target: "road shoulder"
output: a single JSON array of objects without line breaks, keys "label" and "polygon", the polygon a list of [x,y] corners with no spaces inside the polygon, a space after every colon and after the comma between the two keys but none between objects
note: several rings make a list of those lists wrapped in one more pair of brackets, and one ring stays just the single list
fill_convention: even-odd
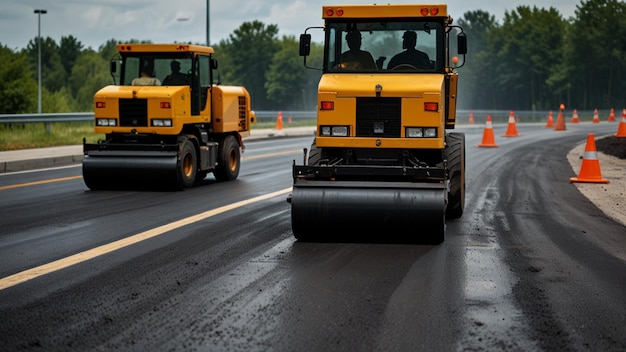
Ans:
[{"label": "road shoulder", "polygon": [[[626,226],[626,161],[598,151],[598,158],[600,165],[602,178],[609,180],[609,184],[599,183],[572,183],[580,192],[600,209],[608,217]],[[586,141],[574,147],[568,154],[567,158],[575,174],[579,174],[586,144]]]}]

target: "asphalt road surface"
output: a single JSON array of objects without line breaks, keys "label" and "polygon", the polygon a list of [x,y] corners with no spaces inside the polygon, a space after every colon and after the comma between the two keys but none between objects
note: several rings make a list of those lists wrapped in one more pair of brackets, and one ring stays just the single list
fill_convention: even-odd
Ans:
[{"label": "asphalt road surface", "polygon": [[[517,125],[520,137],[500,137],[507,126],[496,126],[497,148],[479,148],[484,126],[464,126],[467,147],[466,204],[464,217],[447,223],[446,241],[438,246],[390,243],[394,233],[380,233],[381,242],[299,243],[291,233],[289,204],[285,201],[291,187],[291,162],[302,160],[302,149],[310,145],[311,137],[248,142],[238,181],[217,183],[209,175],[203,186],[179,192],[135,191],[91,192],[83,185],[80,166],[0,175],[0,350],[247,351],[440,351],[527,350],[626,351],[626,227],[609,219],[571,184],[568,177],[575,176],[566,158],[568,151],[585,140],[588,132],[600,136],[614,133],[615,125],[578,124],[559,132],[538,125]],[[405,229],[418,235],[420,229]]]}]

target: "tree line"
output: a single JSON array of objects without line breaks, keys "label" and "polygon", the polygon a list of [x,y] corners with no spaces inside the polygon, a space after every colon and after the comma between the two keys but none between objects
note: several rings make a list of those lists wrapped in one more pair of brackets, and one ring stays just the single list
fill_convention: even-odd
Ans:
[{"label": "tree line", "polygon": [[[462,109],[533,110],[556,109],[561,103],[572,109],[588,110],[625,107],[626,75],[626,4],[619,0],[580,0],[573,17],[566,19],[556,9],[521,6],[506,12],[501,22],[488,12],[480,10],[467,12],[454,22],[464,27],[468,40],[468,53],[465,66],[459,69],[458,107]],[[278,36],[278,25],[252,21],[243,23],[226,38],[213,46],[219,65],[218,79],[222,85],[243,85],[249,90],[254,110],[315,110],[317,85],[321,72],[304,68],[302,58],[298,54],[299,43],[295,36]],[[118,40],[110,39],[96,50],[85,47],[78,39],[71,35],[56,43],[51,37],[41,38],[42,82],[42,109],[44,113],[93,111],[93,94],[102,87],[113,82],[109,72],[109,62],[116,52]],[[13,50],[0,43],[0,102],[0,113],[35,113],[38,105],[38,42],[36,36],[22,50]],[[313,43],[307,63],[321,68],[323,48],[321,43]],[[321,19],[312,17],[309,26],[321,25]],[[132,39],[124,42],[145,43],[150,42]]]}]

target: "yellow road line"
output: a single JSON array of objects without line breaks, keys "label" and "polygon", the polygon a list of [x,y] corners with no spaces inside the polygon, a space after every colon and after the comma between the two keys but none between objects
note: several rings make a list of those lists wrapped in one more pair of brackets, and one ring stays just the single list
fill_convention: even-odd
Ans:
[{"label": "yellow road line", "polygon": [[[59,178],[32,182],[26,183],[9,185],[5,186],[0,186],[0,191],[6,190],[37,185],[58,182],[67,181],[82,178],[82,176],[70,176],[72,177]],[[258,155],[259,156],[242,157],[242,161],[245,160],[249,160],[262,158],[274,156],[292,154],[296,152],[302,152],[301,148],[287,151],[268,154]]]},{"label": "yellow road line", "polygon": [[19,284],[24,282],[71,266],[97,257],[131,245],[160,235],[187,225],[196,222],[206,219],[233,209],[271,198],[291,192],[291,187],[285,189],[237,202],[182,219],[168,224],[127,237],[111,243],[107,244],[64,258],[30,269],[0,279],[0,290]]},{"label": "yellow road line", "polygon": [[25,187],[43,184],[72,180],[80,178],[82,178],[82,176],[70,176],[72,177],[67,177],[54,179],[50,179],[46,180],[31,182],[20,184],[15,184],[11,185],[3,186],[0,187],[0,191],[10,189]]}]

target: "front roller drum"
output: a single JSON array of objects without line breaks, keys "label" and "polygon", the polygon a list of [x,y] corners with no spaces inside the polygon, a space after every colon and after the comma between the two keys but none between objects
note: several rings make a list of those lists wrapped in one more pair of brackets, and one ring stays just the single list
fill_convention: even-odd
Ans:
[{"label": "front roller drum", "polygon": [[292,228],[295,238],[305,241],[334,240],[398,241],[437,244],[444,240],[445,232],[445,213],[446,189],[441,187],[411,188],[372,188],[328,187],[299,187],[294,185],[291,197],[291,208]]},{"label": "front roller drum", "polygon": [[101,156],[95,157],[85,156],[83,160],[83,178],[86,186],[92,190],[107,189],[146,188],[173,188],[179,184],[178,177],[177,158],[175,155],[166,157],[132,157],[110,156]]}]

